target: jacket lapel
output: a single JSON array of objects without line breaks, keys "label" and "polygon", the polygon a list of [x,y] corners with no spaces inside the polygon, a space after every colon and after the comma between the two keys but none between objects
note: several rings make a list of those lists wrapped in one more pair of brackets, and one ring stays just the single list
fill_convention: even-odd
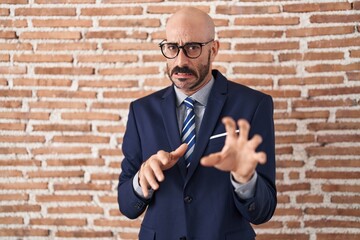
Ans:
[{"label": "jacket lapel", "polygon": [[215,127],[219,120],[220,114],[226,100],[227,86],[227,80],[217,71],[213,72],[215,81],[208,99],[207,105],[199,131],[198,135],[196,137],[196,141],[195,148],[192,154],[192,161],[188,169],[186,177],[186,183],[190,179],[197,167],[203,154]]},{"label": "jacket lapel", "polygon": [[[175,150],[176,149],[181,145],[181,141],[180,136],[176,112],[176,108],[175,93],[173,88],[171,85],[165,93],[164,92],[163,99],[161,104],[162,112],[162,117],[165,128],[166,135],[170,144],[171,150]],[[186,174],[186,167],[183,158],[179,159],[177,164],[182,175],[185,180]]]}]

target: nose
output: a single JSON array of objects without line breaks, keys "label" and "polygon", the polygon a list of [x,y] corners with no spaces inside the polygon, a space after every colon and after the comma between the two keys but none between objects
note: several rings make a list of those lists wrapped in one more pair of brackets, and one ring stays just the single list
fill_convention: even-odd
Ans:
[{"label": "nose", "polygon": [[184,49],[180,49],[178,56],[176,58],[176,62],[177,66],[181,67],[186,66],[190,65],[189,64],[189,59],[185,54]]}]

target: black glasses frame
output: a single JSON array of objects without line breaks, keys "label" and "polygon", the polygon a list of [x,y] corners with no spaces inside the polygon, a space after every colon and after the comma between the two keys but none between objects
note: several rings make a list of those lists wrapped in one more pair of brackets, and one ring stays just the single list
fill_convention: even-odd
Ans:
[{"label": "black glasses frame", "polygon": [[[180,51],[180,49],[183,49],[185,56],[191,59],[195,59],[199,57],[202,53],[202,47],[215,40],[213,39],[207,42],[190,42],[183,44],[185,45],[180,46],[176,43],[167,43],[166,40],[163,40],[159,45],[159,46],[164,57],[168,59],[173,59],[177,57]],[[165,55],[163,51],[163,46],[166,44],[172,44],[177,47],[178,50],[175,56],[173,57],[169,57]],[[196,44],[200,46],[200,52],[198,56],[194,57],[190,57],[187,53],[185,47],[189,45],[194,45],[192,44]]]}]

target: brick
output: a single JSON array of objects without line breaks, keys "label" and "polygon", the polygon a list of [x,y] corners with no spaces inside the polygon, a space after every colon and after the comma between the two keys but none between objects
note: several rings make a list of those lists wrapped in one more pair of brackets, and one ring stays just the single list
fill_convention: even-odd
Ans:
[{"label": "brick", "polygon": [[100,173],[96,174],[91,174],[90,179],[93,180],[104,180],[102,181],[114,180],[114,181],[118,180],[119,174],[115,173],[117,174]]},{"label": "brick", "polygon": [[339,118],[359,118],[360,114],[360,112],[357,110],[337,110],[336,113],[336,117]]},{"label": "brick", "polygon": [[[39,205],[1,205],[0,208],[0,212],[4,213],[9,212],[13,213],[18,212],[40,212],[41,208],[41,206]],[[2,183],[1,185],[3,185]]]},{"label": "brick", "polygon": [[265,234],[261,234],[257,235],[256,239],[259,240],[269,240],[267,239],[276,240],[290,240],[288,239],[295,240],[309,240],[310,238],[310,236],[306,234],[302,233],[284,234],[285,233],[277,234],[263,233]]},{"label": "brick", "polygon": [[32,25],[35,27],[80,27],[88,27],[88,28],[92,27],[92,22],[91,20],[71,19],[45,19],[47,20],[39,19],[33,19],[32,21]]},{"label": "brick", "polygon": [[216,13],[219,14],[238,15],[251,14],[255,14],[280,13],[280,9],[279,6],[217,6],[216,9]]},{"label": "brick", "polygon": [[25,201],[29,200],[29,195],[24,193],[20,194],[21,193],[10,193],[6,194],[0,194],[0,200],[3,201]]},{"label": "brick", "polygon": [[269,42],[263,43],[240,43],[235,45],[235,50],[240,51],[249,51],[258,50],[256,51],[263,50],[290,50],[299,49],[299,42],[296,42],[288,41],[286,42],[277,42],[273,43]]},{"label": "brick", "polygon": [[279,54],[279,60],[280,62],[287,61],[295,61],[293,60],[300,61],[306,61],[325,60],[329,60],[344,59],[344,53],[340,52],[308,52],[308,53],[301,54],[303,53],[289,53]]},{"label": "brick", "polygon": [[[122,157],[123,155],[121,150],[119,149],[100,149],[99,152],[100,156],[120,156]],[[107,131],[102,131],[105,132]],[[101,132],[100,130],[99,132]],[[115,130],[114,132],[116,132]]]},{"label": "brick", "polygon": [[0,236],[4,236],[23,237],[29,237],[33,236],[38,237],[48,237],[50,234],[50,230],[38,229],[32,229],[28,227],[25,228],[27,229],[15,228],[16,229],[12,228],[0,229]]},{"label": "brick", "polygon": [[157,67],[137,67],[129,68],[131,67],[127,67],[123,68],[107,68],[99,69],[99,74],[102,75],[138,75],[145,74],[143,75],[154,74],[158,74],[159,72],[159,68]]},{"label": "brick", "polygon": [[349,81],[359,81],[360,79],[360,71],[358,72],[347,72],[346,74],[348,78]]},{"label": "brick", "polygon": [[360,22],[360,15],[356,14],[347,14],[341,15],[343,14],[336,14],[338,15],[333,14],[329,15],[316,14],[311,16],[310,17],[310,22],[313,23],[345,23]]},{"label": "brick", "polygon": [[12,189],[13,190],[29,190],[42,189],[46,189],[48,188],[48,184],[47,183],[35,182],[16,182],[14,183],[0,183],[1,189],[8,190]]},{"label": "brick", "polygon": [[15,55],[14,58],[14,62],[57,62],[71,62],[73,61],[73,57],[70,55],[62,55],[56,54],[58,55],[34,54],[23,54],[21,55]]},{"label": "brick", "polygon": [[27,21],[25,20],[0,20],[0,26],[4,27],[5,28],[23,28],[28,27]]},{"label": "brick", "polygon": [[103,208],[95,206],[76,206],[72,207],[50,207],[48,208],[48,212],[51,214],[73,214],[77,213],[88,214],[103,214],[104,212]]},{"label": "brick", "polygon": [[287,208],[281,208],[279,207],[276,209],[274,214],[277,216],[300,216],[302,215],[302,211],[301,209]]},{"label": "brick", "polygon": [[50,131],[58,132],[56,131],[63,132],[68,132],[66,131],[73,132],[87,132],[91,131],[91,126],[87,124],[35,124],[33,125],[32,126],[32,130],[35,131],[45,131],[45,132],[49,131],[52,132]]},{"label": "brick", "polygon": [[57,202],[55,203],[62,202],[91,202],[92,200],[92,196],[88,195],[81,195],[77,194],[75,195],[37,195],[36,197],[36,201],[39,202],[43,203],[50,202]]},{"label": "brick", "polygon": [[81,15],[84,16],[105,16],[124,15],[141,15],[143,12],[143,8],[141,7],[112,7],[110,8],[87,8],[81,9]]},{"label": "brick", "polygon": [[[0,166],[12,166],[10,167],[19,166],[35,166],[39,167],[41,164],[41,162],[36,160],[23,160],[11,159],[9,160],[1,160],[0,162]],[[12,154],[14,153],[13,149],[12,148],[8,148],[7,151]],[[25,148],[24,151],[22,154],[26,154],[27,152]]]},{"label": "brick", "polygon": [[[178,5],[166,6],[153,5],[149,5],[146,12],[150,14],[171,14],[182,8],[184,6]],[[209,14],[210,8],[209,6],[198,5],[194,5],[191,7],[195,7]]]},{"label": "brick", "polygon": [[116,99],[121,98],[138,98],[149,95],[150,94],[154,92],[152,91],[131,91],[127,90],[127,91],[108,92],[104,92],[104,98],[112,98]]},{"label": "brick", "polygon": [[97,49],[97,45],[96,43],[86,42],[77,42],[73,43],[69,42],[70,43],[39,43],[37,47],[37,50],[40,51],[57,51],[72,50],[77,51],[88,50],[95,50]]},{"label": "brick", "polygon": [[358,193],[360,189],[360,186],[358,185],[354,185],[346,184],[348,185],[336,184],[323,184],[322,187],[322,191],[327,192],[353,192]]},{"label": "brick", "polygon": [[112,203],[117,204],[117,197],[116,195],[114,196],[105,196],[99,197],[100,202],[103,203]]},{"label": "brick", "polygon": [[135,228],[133,227],[139,228],[141,224],[141,221],[139,220],[130,221],[118,220],[97,219],[96,219],[94,220],[94,224],[95,226],[108,227],[116,227],[118,226],[127,227],[131,228],[129,227]]},{"label": "brick", "polygon": [[41,147],[39,148],[33,148],[31,151],[31,153],[35,155],[50,154],[67,154],[71,155],[78,154],[90,154],[91,152],[91,148],[87,147]]},{"label": "brick", "polygon": [[[77,4],[75,3],[81,4],[90,3],[88,4],[94,3],[97,1],[95,0],[52,0],[51,3],[52,4]],[[49,0],[35,0],[35,3],[40,4],[49,4]]]},{"label": "brick", "polygon": [[264,92],[276,98],[287,98],[296,97],[300,97],[301,93],[299,90],[264,90]]},{"label": "brick", "polygon": [[19,8],[15,9],[15,16],[76,16],[76,9],[67,7],[68,8]]},{"label": "brick", "polygon": [[0,170],[0,176],[1,176],[0,178],[17,177],[22,177],[22,172],[15,170]]},{"label": "brick", "polygon": [[343,130],[354,129],[354,130],[358,128],[358,123],[354,122],[337,122],[333,123],[327,122],[323,122],[325,123],[309,123],[308,125],[308,129],[313,131],[330,130]]},{"label": "brick", "polygon": [[352,5],[354,10],[360,10],[360,1],[354,1]]},{"label": "brick", "polygon": [[[77,102],[59,101],[49,102],[33,102],[29,103],[29,107],[32,109],[77,109],[86,109],[86,103],[82,102]],[[84,97],[84,95],[78,94],[74,95],[74,97]],[[68,97],[72,96],[71,94],[67,94],[66,96]],[[65,95],[60,95],[58,96],[64,97]],[[50,97],[54,97],[54,95],[50,95]],[[43,96],[47,94],[41,94]]]},{"label": "brick", "polygon": [[0,39],[16,39],[17,37],[16,32],[14,31],[3,31],[1,32],[0,33]]},{"label": "brick", "polygon": [[155,19],[147,18],[145,19],[131,19],[111,20],[100,20],[99,22],[99,26],[104,27],[160,27],[161,24],[159,19]]},{"label": "brick", "polygon": [[[105,164],[105,163],[104,159],[99,158],[91,159],[93,158],[90,158],[86,159],[80,159],[62,160],[50,159],[46,161],[47,165],[50,166],[104,166]],[[91,151],[87,152],[90,153],[90,152]]]},{"label": "brick", "polygon": [[121,103],[103,102],[94,102],[91,106],[92,109],[128,109],[129,105],[129,103],[127,102]]},{"label": "brick", "polygon": [[330,48],[345,47],[356,46],[360,46],[360,38],[343,38],[339,39],[323,40],[309,41],[308,44],[308,48]]},{"label": "brick", "polygon": [[21,74],[26,74],[27,72],[27,67],[19,66],[11,66],[3,67],[5,66],[0,66],[0,74],[16,74],[14,75]]},{"label": "brick", "polygon": [[326,160],[320,159],[316,161],[315,166],[318,167],[328,168],[333,167],[344,167],[355,168],[360,167],[360,162],[357,160]]},{"label": "brick", "polygon": [[94,69],[89,67],[35,67],[35,74],[39,74],[56,75],[93,75],[94,73]]},{"label": "brick", "polygon": [[[360,50],[350,50],[350,57],[355,58],[360,58]],[[359,75],[359,72],[358,73]]]},{"label": "brick", "polygon": [[9,62],[10,60],[10,55],[8,54],[0,54],[0,62]]},{"label": "brick", "polygon": [[218,34],[219,38],[281,38],[284,34],[284,32],[280,30],[279,31],[273,30],[221,30],[223,31],[219,31]]},{"label": "brick", "polygon": [[359,221],[352,221],[348,220],[344,221],[338,220],[324,219],[320,219],[322,220],[314,220],[304,221],[305,227],[320,228],[359,228],[360,226],[360,225]]},{"label": "brick", "polygon": [[296,196],[296,202],[301,204],[308,203],[322,203],[324,199],[324,196],[320,195],[308,194],[303,194],[305,195],[300,195]]},{"label": "brick", "polygon": [[236,25],[241,25],[246,26],[253,25],[257,26],[262,25],[266,25],[264,26],[271,25],[277,26],[286,25],[297,25],[301,22],[300,21],[299,17],[250,17],[244,18],[246,17],[243,17],[239,18],[235,18],[234,23]]},{"label": "brick", "polygon": [[313,28],[293,29],[289,29],[285,31],[286,37],[292,38],[290,37],[304,37],[313,36],[332,35],[338,35],[349,34],[354,32],[354,28],[351,26],[345,26],[341,27],[325,27]]},{"label": "brick", "polygon": [[[90,99],[95,99],[96,97],[96,92],[88,91],[73,91],[53,90],[40,90],[37,92],[37,96],[39,97],[54,98],[68,98],[72,99],[76,98],[81,99],[81,98]],[[51,107],[51,103],[49,102],[45,103],[45,104]],[[79,102],[80,106],[84,107],[84,104]],[[71,104],[71,102],[67,103],[70,104]],[[60,104],[55,105],[56,106]]]},{"label": "brick", "polygon": [[307,67],[306,66],[305,70],[310,73],[323,72],[327,72],[346,71],[351,71],[360,69],[360,62],[355,62],[357,63],[345,64],[321,64],[313,66]]},{"label": "brick", "polygon": [[73,120],[77,119],[86,120],[101,120],[114,121],[118,121],[122,118],[117,114],[107,113],[97,113],[93,112],[91,113],[85,112],[79,113],[63,113],[61,114],[61,118],[65,120]]},{"label": "brick", "polygon": [[78,85],[81,88],[126,88],[139,87],[139,82],[136,80],[105,80],[97,81],[83,80],[79,80]]},{"label": "brick", "polygon": [[357,240],[359,238],[359,234],[343,233],[317,233],[316,235],[316,239],[319,240],[326,240],[330,239],[335,240],[341,240],[345,239],[350,240]]},{"label": "brick", "polygon": [[297,191],[309,191],[311,186],[310,185],[309,183],[296,183],[294,184],[279,184],[277,185],[277,189],[279,192],[283,192],[292,191],[290,192]]},{"label": "brick", "polygon": [[360,202],[360,196],[332,196],[331,198],[331,202],[333,203],[342,204],[359,204]]},{"label": "brick", "polygon": [[[22,106],[22,102],[18,101],[3,101],[5,102],[0,102],[0,107],[3,108],[10,108],[14,109],[17,108],[21,108]],[[0,124],[0,126],[5,126],[1,124]]]},{"label": "brick", "polygon": [[216,61],[225,62],[272,62],[274,61],[273,56],[272,54],[220,54],[216,57]]},{"label": "brick", "polygon": [[292,107],[296,108],[300,108],[307,107],[305,108],[318,107],[330,107],[341,106],[345,107],[354,106],[354,100],[349,99],[345,99],[343,100],[294,100],[292,106]]},{"label": "brick", "polygon": [[51,79],[29,78],[15,78],[17,79],[13,79],[13,85],[16,86],[46,86],[65,87],[70,87],[72,83],[72,81],[68,79]]},{"label": "brick", "polygon": [[77,57],[77,61],[81,63],[95,62],[98,63],[109,63],[114,62],[112,63],[122,62],[126,63],[137,62],[138,60],[138,56],[134,55],[127,54],[117,55],[102,54],[100,55],[80,55]]},{"label": "brick", "polygon": [[302,85],[306,85],[304,86],[311,85],[316,85],[335,84],[339,84],[344,83],[344,78],[341,76],[322,76],[320,77],[305,77],[297,78],[293,77],[289,78],[280,78],[278,82],[279,86],[292,85],[297,85],[295,86]]},{"label": "brick", "polygon": [[356,134],[336,134],[330,134],[328,135],[321,135],[317,136],[317,142],[323,143],[327,143],[344,142],[360,142],[360,135]]},{"label": "brick", "polygon": [[42,219],[37,218],[35,219],[30,219],[29,224],[32,225],[44,225],[49,226],[53,225],[58,226],[84,226],[87,224],[87,220],[86,219],[72,218],[62,218],[64,219],[58,218],[54,219],[48,218],[40,218]]},{"label": "brick", "polygon": [[234,67],[233,69],[234,73],[239,74],[261,74],[280,75],[287,75],[296,74],[296,67],[271,66],[251,67],[242,67],[238,66],[240,67]]},{"label": "brick", "polygon": [[103,184],[85,183],[74,184],[68,183],[60,184],[62,183],[57,183],[55,184],[54,185],[54,190],[57,191],[69,191],[73,190],[82,191],[108,191],[111,189],[111,185],[107,184]]},{"label": "brick", "polygon": [[333,156],[340,155],[356,155],[360,154],[360,149],[355,147],[336,147],[327,146],[323,147],[310,147],[306,148],[307,153],[311,156],[326,155],[335,155]]},{"label": "brick", "polygon": [[322,96],[327,95],[325,96],[334,95],[346,95],[360,93],[360,87],[337,87],[339,88],[334,88],[316,89],[310,89],[308,93],[309,96],[312,97],[318,96]]},{"label": "brick", "polygon": [[300,4],[288,4],[283,6],[283,11],[286,12],[314,12],[331,11],[335,11],[350,10],[351,8],[351,4],[349,3],[306,3],[302,3]]},{"label": "brick", "polygon": [[306,135],[304,135],[296,134],[296,135],[278,136],[276,136],[276,141],[278,144],[291,142],[292,143],[296,144],[297,143],[309,143],[314,142],[315,138],[315,136],[310,134]]},{"label": "brick", "polygon": [[27,172],[27,176],[31,179],[32,178],[52,178],[50,179],[57,178],[83,178],[84,176],[84,171],[40,171],[42,170],[38,171]]},{"label": "brick", "polygon": [[35,31],[31,32],[24,32],[19,35],[19,39],[23,40],[32,39],[50,39],[69,40],[77,40],[81,39],[81,34],[80,32],[68,31],[58,31],[48,32],[38,31]]},{"label": "brick", "polygon": [[307,214],[312,215],[324,215],[343,216],[360,216],[360,210],[356,209],[346,209],[336,208],[332,208],[322,207],[324,208],[318,207],[320,208],[305,208],[304,212]]},{"label": "brick", "polygon": [[114,42],[106,42],[102,43],[102,48],[105,50],[113,51],[120,50],[137,50],[141,51],[152,50],[158,50],[160,53],[160,50],[157,44],[153,43],[140,42],[142,43],[136,42],[137,43],[129,42],[122,43]]},{"label": "brick", "polygon": [[300,168],[304,166],[305,165],[304,161],[290,160],[279,160],[277,163],[277,167],[282,168]]},{"label": "brick", "polygon": [[319,171],[306,171],[306,178],[311,179],[358,179],[360,176],[360,172],[356,172],[342,171],[343,172],[335,171],[325,171],[327,172]]},{"label": "brick", "polygon": [[[4,225],[15,224],[22,224],[24,223],[23,218],[19,217],[0,217],[0,224]],[[0,231],[1,233],[1,229]]]},{"label": "brick", "polygon": [[90,31],[85,34],[85,38],[90,39],[94,39],[92,38],[99,39],[118,39],[129,38],[140,39],[144,39],[148,38],[148,33],[144,32],[133,32],[129,33],[125,31]]},{"label": "brick", "polygon": [[31,44],[29,43],[0,43],[0,49],[3,50],[5,50],[20,51],[25,50],[33,50],[33,48]]},{"label": "brick", "polygon": [[49,113],[33,112],[0,112],[0,118],[5,119],[27,119],[44,120],[48,120],[49,118]]},{"label": "brick", "polygon": [[70,231],[58,230],[56,234],[57,237],[66,238],[104,238],[106,237],[111,238],[113,235],[114,234],[110,231],[83,231],[85,230],[79,231]]},{"label": "brick", "polygon": [[85,135],[87,136],[68,136],[64,135],[66,136],[54,136],[52,140],[55,144],[56,142],[69,143],[89,143],[96,144],[107,143],[109,144],[110,139],[109,137],[93,136]]}]

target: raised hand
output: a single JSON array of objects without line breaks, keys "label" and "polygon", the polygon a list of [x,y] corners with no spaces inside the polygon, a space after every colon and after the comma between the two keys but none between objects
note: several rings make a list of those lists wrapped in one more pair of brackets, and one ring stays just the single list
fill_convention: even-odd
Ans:
[{"label": "raised hand", "polygon": [[255,135],[249,140],[248,138],[250,127],[249,123],[243,119],[238,120],[237,124],[238,124],[240,131],[239,136],[236,132],[236,123],[231,117],[225,117],[222,121],[225,126],[227,134],[224,147],[221,152],[214,153],[202,158],[201,163],[203,166],[214,167],[220,170],[231,172],[234,178],[237,182],[244,183],[248,182],[254,174],[257,164],[264,164],[266,161],[266,154],[263,152],[256,152],[256,148],[261,144],[262,140],[261,135]]},{"label": "raised hand", "polygon": [[187,144],[183,143],[185,144],[180,145],[176,150],[169,153],[162,150],[159,151],[142,164],[139,171],[139,183],[141,187],[143,193],[145,197],[147,197],[150,189],[156,190],[160,187],[158,182],[162,182],[164,180],[164,176],[163,171],[167,170],[174,166],[177,162],[185,153],[187,148]]}]

